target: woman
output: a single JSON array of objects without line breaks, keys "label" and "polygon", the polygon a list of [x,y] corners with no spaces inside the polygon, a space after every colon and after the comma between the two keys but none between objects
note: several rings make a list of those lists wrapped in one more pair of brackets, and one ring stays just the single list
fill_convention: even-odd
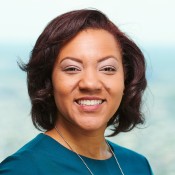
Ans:
[{"label": "woman", "polygon": [[125,175],[152,175],[151,169],[146,158],[139,154],[125,148],[119,146],[105,139],[104,134],[107,127],[112,127],[112,132],[110,136],[114,136],[121,132],[131,131],[137,124],[143,123],[143,118],[140,110],[142,95],[146,87],[145,70],[145,64],[144,57],[138,46],[122,32],[100,11],[84,9],[69,12],[57,17],[49,23],[38,39],[34,47],[28,64],[20,66],[27,72],[28,90],[32,106],[31,112],[32,120],[36,128],[44,131],[14,154],[3,161],[0,166],[0,174],[9,175],[20,175],[24,174],[29,175],[47,174],[52,175],[75,175],[79,174],[88,175],[95,175],[99,174],[110,175],[118,174]]}]

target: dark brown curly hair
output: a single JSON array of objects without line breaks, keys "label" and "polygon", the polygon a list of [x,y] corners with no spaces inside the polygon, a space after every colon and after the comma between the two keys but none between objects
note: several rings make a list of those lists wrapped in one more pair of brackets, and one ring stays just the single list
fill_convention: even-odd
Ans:
[{"label": "dark brown curly hair", "polygon": [[76,35],[81,31],[89,28],[96,29],[103,29],[111,33],[119,44],[122,51],[122,56],[125,78],[125,88],[123,97],[120,106],[108,123],[108,126],[113,126],[113,132],[110,136],[116,135],[120,132],[124,132],[129,131],[134,128],[138,124],[143,123],[144,119],[141,110],[141,102],[143,93],[146,87],[145,68],[145,61],[144,56],[139,48],[132,40],[107,18],[105,14],[97,10],[91,9],[83,9],[69,12],[61,15],[52,20],[46,27],[39,37],[32,51],[28,64],[21,64],[20,67],[27,72],[27,79],[28,91],[31,102],[31,114],[33,123],[36,128],[40,130],[51,130],[55,125],[57,118],[57,107],[56,107],[53,95],[53,90],[51,78],[53,67],[56,59],[59,53],[60,49]]}]

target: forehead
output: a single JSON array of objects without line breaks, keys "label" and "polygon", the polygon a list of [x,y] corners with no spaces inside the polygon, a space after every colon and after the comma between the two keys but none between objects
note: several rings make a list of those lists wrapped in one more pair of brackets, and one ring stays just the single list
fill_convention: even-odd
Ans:
[{"label": "forehead", "polygon": [[112,34],[105,30],[101,29],[87,29],[80,32],[66,44],[64,45],[60,51],[59,55],[59,59],[60,58],[67,56],[82,57],[88,56],[87,57],[91,58],[102,57],[110,55],[115,55],[113,56],[121,57],[121,51],[119,43],[118,44],[117,40]]}]

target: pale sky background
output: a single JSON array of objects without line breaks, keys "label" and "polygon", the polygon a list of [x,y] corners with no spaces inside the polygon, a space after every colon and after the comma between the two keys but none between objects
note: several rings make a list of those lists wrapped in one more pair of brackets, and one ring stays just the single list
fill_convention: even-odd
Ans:
[{"label": "pale sky background", "polygon": [[38,36],[49,21],[58,15],[62,13],[70,10],[91,7],[96,8],[102,11],[123,30],[127,32],[130,36],[138,42],[143,42],[149,44],[169,45],[175,44],[175,1],[173,0],[130,0],[65,0],[0,0],[0,42],[4,42],[23,41],[28,40],[35,41]]},{"label": "pale sky background", "polygon": [[128,147],[136,150],[148,157],[156,175],[174,175],[175,170],[174,163],[175,159],[174,152],[175,141],[174,136],[175,129],[174,124],[174,116],[175,110],[173,105],[175,97],[175,83],[174,79],[175,71],[174,67],[175,63],[175,0],[0,0],[0,126],[0,136],[1,140],[0,145],[0,161],[17,150],[29,140],[35,136],[37,132],[32,125],[29,113],[30,108],[26,85],[26,74],[20,70],[16,63],[18,56],[24,58],[28,58],[30,52],[36,40],[50,20],[63,13],[74,9],[91,8],[95,8],[100,10],[106,14],[120,29],[128,34],[141,48],[145,52],[149,70],[149,78],[148,82],[151,86],[151,92],[153,95],[148,96],[150,115],[148,111],[146,120],[148,121],[145,129],[117,136],[117,142],[122,143]]}]

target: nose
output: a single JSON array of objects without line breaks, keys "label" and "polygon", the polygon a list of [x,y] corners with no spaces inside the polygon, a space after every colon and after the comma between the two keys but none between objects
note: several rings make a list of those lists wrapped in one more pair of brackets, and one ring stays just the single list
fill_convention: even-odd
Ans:
[{"label": "nose", "polygon": [[79,88],[81,91],[96,92],[101,90],[102,88],[102,81],[101,83],[100,78],[97,72],[92,70],[88,70],[90,71],[84,71],[84,73],[83,73],[79,82]]}]

